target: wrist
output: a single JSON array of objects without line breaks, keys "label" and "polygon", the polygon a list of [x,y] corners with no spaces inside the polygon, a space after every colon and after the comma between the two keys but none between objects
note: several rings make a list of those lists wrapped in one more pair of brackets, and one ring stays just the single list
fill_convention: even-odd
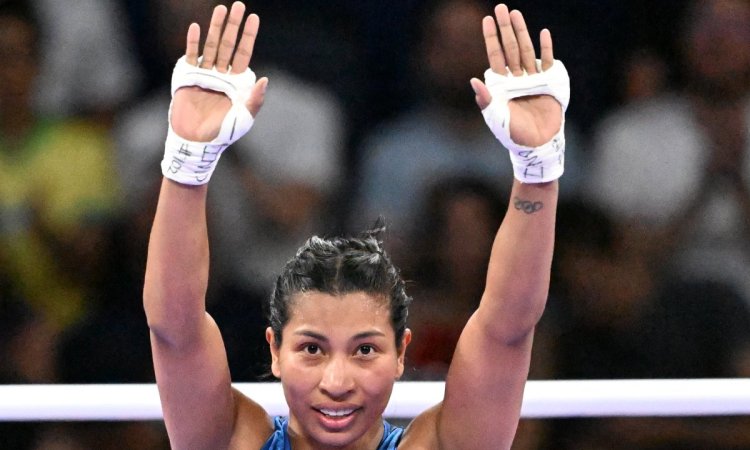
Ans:
[{"label": "wrist", "polygon": [[548,142],[538,147],[527,147],[509,143],[505,146],[508,148],[515,178],[521,182],[533,184],[550,182],[556,180],[561,177],[564,172],[565,148],[565,140],[563,128],[564,123],[559,132]]},{"label": "wrist", "polygon": [[165,177],[182,184],[191,185],[201,185],[209,182],[221,154],[226,147],[225,145],[213,143],[204,143],[191,141],[181,138],[170,126],[165,144],[165,150],[161,165],[162,172]]},{"label": "wrist", "polygon": [[164,156],[161,163],[162,174],[166,177],[181,184],[196,185],[208,183],[223,151],[230,145],[242,137],[253,125],[254,119],[245,105],[255,82],[255,75],[249,68],[240,74],[218,72],[216,69],[204,69],[187,63],[184,56],[177,63],[174,69],[171,88],[173,98],[179,89],[183,87],[196,86],[224,94],[231,102],[231,106],[224,116],[217,135],[213,140],[206,142],[191,141],[180,136],[172,127],[172,118],[175,102],[170,103],[168,133],[166,138]]},{"label": "wrist", "polygon": [[[564,172],[565,139],[564,134],[564,114],[568,106],[570,95],[569,77],[563,63],[556,60],[550,68],[541,72],[541,62],[537,60],[538,73],[515,76],[511,74],[501,75],[490,70],[485,71],[485,82],[493,100],[482,112],[486,123],[495,136],[509,152],[515,178],[524,183],[546,183],[559,178]],[[541,95],[550,95],[560,104],[562,114],[559,130],[548,142],[535,147],[531,147],[515,143],[511,136],[510,124],[513,119],[509,105],[511,99]]]}]

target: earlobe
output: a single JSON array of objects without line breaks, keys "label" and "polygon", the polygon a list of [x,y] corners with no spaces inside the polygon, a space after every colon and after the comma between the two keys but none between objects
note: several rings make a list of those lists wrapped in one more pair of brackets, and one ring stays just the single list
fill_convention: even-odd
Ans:
[{"label": "earlobe", "polygon": [[278,359],[279,361],[279,348],[278,348],[273,330],[271,327],[267,327],[265,334],[267,342],[268,342],[271,355],[271,370],[273,374],[276,378],[281,378],[280,373]]},{"label": "earlobe", "polygon": [[398,363],[397,374],[396,379],[400,379],[405,369],[405,353],[408,346],[412,339],[412,333],[410,329],[406,328],[403,335],[402,339],[401,346],[398,357]]},{"label": "earlobe", "polygon": [[406,328],[403,335],[402,340],[402,350],[401,352],[403,357],[403,353],[404,355],[407,346],[408,346],[412,339],[412,333],[411,329],[407,328]]}]

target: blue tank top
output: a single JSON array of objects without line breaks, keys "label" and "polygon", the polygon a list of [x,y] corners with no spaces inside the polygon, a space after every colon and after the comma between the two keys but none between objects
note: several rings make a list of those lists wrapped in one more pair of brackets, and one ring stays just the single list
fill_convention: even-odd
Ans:
[{"label": "blue tank top", "polygon": [[[278,416],[274,418],[274,431],[261,449],[262,450],[291,450],[291,446],[287,429],[288,419],[285,417]],[[384,431],[383,437],[376,450],[395,450],[400,440],[403,433],[403,429],[398,427],[393,426],[386,421],[383,421]]]}]

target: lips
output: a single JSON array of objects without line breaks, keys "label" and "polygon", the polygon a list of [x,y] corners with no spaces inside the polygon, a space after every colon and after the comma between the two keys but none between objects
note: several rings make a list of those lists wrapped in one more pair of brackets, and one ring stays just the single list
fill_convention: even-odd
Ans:
[{"label": "lips", "polygon": [[314,410],[318,413],[318,416],[321,424],[327,431],[340,431],[350,426],[354,420],[360,408],[354,407],[321,407]]},{"label": "lips", "polygon": [[354,411],[354,408],[348,409],[328,409],[322,408],[318,411],[328,416],[332,416],[337,417],[346,416],[350,414]]}]

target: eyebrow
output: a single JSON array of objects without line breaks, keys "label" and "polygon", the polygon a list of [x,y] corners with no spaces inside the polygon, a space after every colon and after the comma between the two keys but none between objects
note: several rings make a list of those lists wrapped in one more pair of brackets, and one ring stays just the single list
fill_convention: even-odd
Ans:
[{"label": "eyebrow", "polygon": [[[309,330],[299,330],[294,333],[295,335],[306,336],[324,342],[328,342],[329,340],[327,337],[319,333]],[[360,340],[372,337],[385,337],[385,333],[375,330],[357,333],[353,336],[352,340]]]}]

